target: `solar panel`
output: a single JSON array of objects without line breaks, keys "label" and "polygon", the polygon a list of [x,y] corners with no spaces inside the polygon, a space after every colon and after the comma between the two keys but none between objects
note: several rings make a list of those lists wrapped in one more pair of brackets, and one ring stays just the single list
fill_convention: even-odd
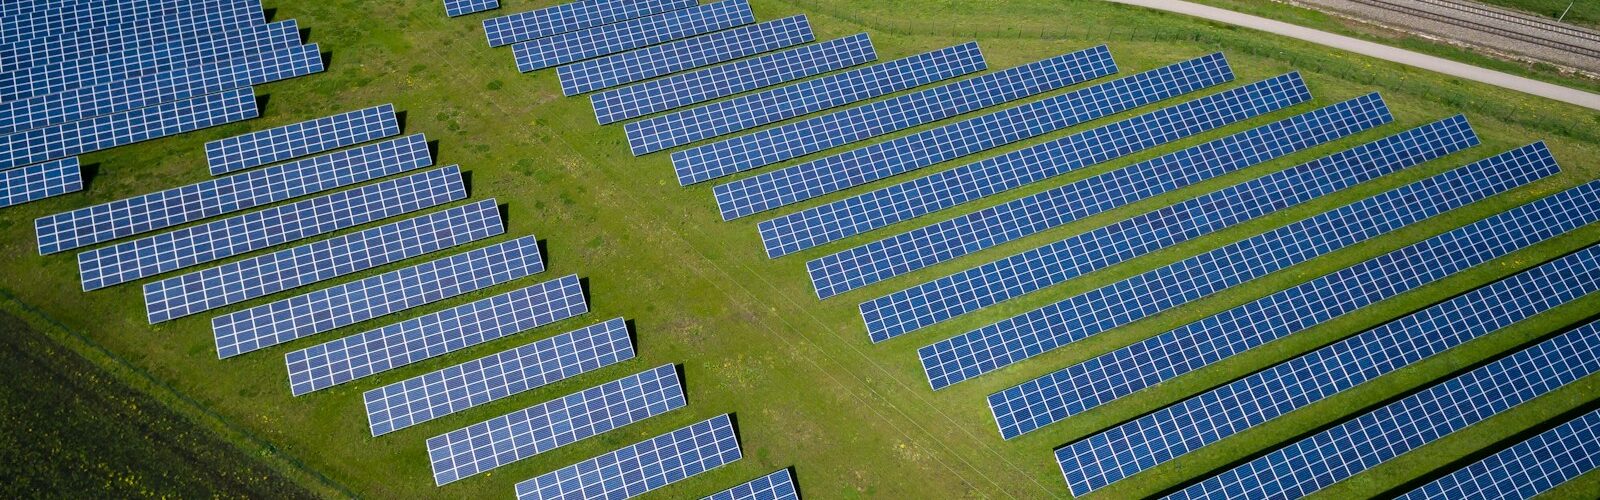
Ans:
[{"label": "solar panel", "polygon": [[516,348],[373,389],[364,393],[365,407],[373,437],[382,435],[563,380],[633,358],[635,354],[625,319],[618,318],[544,339]]},{"label": "solar panel", "polygon": [[598,498],[622,498],[636,496],[738,460],[742,457],[730,415],[723,414],[624,448],[515,484],[518,500]]},{"label": "solar panel", "polygon": [[[629,123],[624,126],[631,150],[636,156],[768,124],[811,113],[860,101],[983,70],[987,66],[975,41],[888,62],[824,76],[790,85],[742,96]],[[872,50],[867,42],[861,50]]]},{"label": "solar panel", "polygon": [[578,276],[569,275],[558,279],[538,284],[308,348],[288,353],[286,359],[292,393],[297,396],[490,341],[587,312],[587,305]]},{"label": "solar panel", "polygon": [[1483,172],[1491,163],[1478,163],[1467,169],[1404,186],[1118,282],[975,330],[918,350],[933,387],[942,388],[1087,337],[1126,324],[1375,237],[1558,172],[1555,164],[1518,164],[1504,171]]},{"label": "solar panel", "polygon": [[261,54],[258,58],[207,65],[191,66],[153,75],[116,81],[91,87],[81,87],[44,96],[0,103],[0,133],[9,133],[65,123],[254,85],[316,73],[324,70],[319,46],[313,44]]},{"label": "solar panel", "polygon": [[[211,323],[220,359],[264,348],[490,287],[541,272],[544,268],[537,243],[531,236],[518,239],[316,291],[214,318]],[[491,200],[486,209],[498,212]],[[498,225],[492,231],[501,232]]]},{"label": "solar panel", "polygon": [[701,499],[704,500],[799,500],[798,492],[794,484],[789,469],[781,469],[770,474]]},{"label": "solar panel", "polygon": [[[1317,350],[1057,450],[1056,457],[1075,496],[1082,495],[1308,405],[1556,307],[1600,290],[1600,247],[1591,247]],[[1296,315],[1286,314],[1278,320],[1295,320]]]},{"label": "solar panel", "polygon": [[185,0],[100,0],[73,4],[57,2],[44,9],[36,9],[26,15],[0,16],[0,44],[12,44],[25,40],[67,33],[84,32],[111,26],[153,22],[154,20],[184,15],[195,10],[215,8],[225,2],[238,0],[215,0],[200,2]]},{"label": "solar panel", "polygon": [[265,18],[260,1],[242,1],[228,0],[205,5],[201,2],[195,2],[183,14],[154,19],[147,23],[121,24],[94,30],[73,32],[24,40],[0,47],[0,71],[13,71],[31,66],[44,65],[106,53],[121,52],[184,38],[192,38],[213,32],[234,29],[251,24],[261,24]]},{"label": "solar panel", "polygon": [[702,34],[752,23],[755,18],[746,0],[721,0],[713,3],[592,28],[518,43],[512,47],[518,69],[523,72],[528,72]]},{"label": "solar panel", "polygon": [[[197,313],[403,260],[500,234],[504,231],[498,208],[491,199],[271,253],[146,284],[143,289],[148,318],[151,324]],[[471,262],[455,264],[467,269]],[[451,282],[445,281],[438,286],[450,286]]]},{"label": "solar panel", "polygon": [[34,223],[41,256],[238,211],[427,167],[433,163],[426,139],[421,133],[389,141],[301,160],[251,172],[206,181],[39,218]]},{"label": "solar panel", "polygon": [[668,364],[489,420],[429,439],[427,444],[436,484],[441,486],[474,475],[682,407],[686,404],[683,388],[674,365]]},{"label": "solar panel", "polygon": [[740,27],[600,58],[583,61],[559,67],[557,73],[565,95],[571,96],[615,86],[641,81],[685,70],[741,58],[808,42],[815,40],[811,27],[804,14],[772,21]]},{"label": "solar panel", "polygon": [[1226,60],[1218,53],[1088,88],[975,117],[883,142],[716,186],[713,191],[724,221],[730,220],[805,200],[1072,126],[1233,80],[1234,75]]},{"label": "solar panel", "polygon": [[[1475,145],[1478,140],[1465,118],[1459,115],[1143,214],[862,303],[860,309],[871,339],[879,342],[1195,238]],[[1061,218],[1079,216],[1077,211],[1099,210],[1101,201],[1082,201],[1095,198],[1120,205],[1122,199],[1149,197],[1136,189],[1146,189],[1152,179],[1185,185],[1239,168],[1218,164],[1199,170],[1172,169],[1165,158],[1186,161],[1189,154],[1225,156],[1238,153],[1230,161],[1260,162],[1242,155],[1278,155],[1293,142],[1277,134],[1257,129],[1172,156],[1105,174],[1094,179],[1108,179],[1114,188],[1094,182],[1081,182],[960,218],[978,221],[1018,221],[1006,227],[1005,238],[1018,238],[1054,227]],[[1311,130],[1331,130],[1341,126],[1302,121],[1310,114],[1283,122]],[[1272,146],[1234,140],[1251,136],[1270,139]],[[1150,175],[1131,169],[1155,166]],[[1382,120],[1366,110],[1364,120]],[[1024,222],[1016,213],[1035,214]],[[1000,236],[984,236],[983,243]]]},{"label": "solar panel", "polygon": [[583,0],[541,9],[488,19],[482,22],[489,46],[496,47],[531,40],[679,9],[695,6],[698,0]]},{"label": "solar panel", "polygon": [[96,151],[256,117],[258,113],[255,96],[252,88],[242,88],[185,100],[172,102],[89,119],[0,136],[0,170]]},{"label": "solar panel", "polygon": [[[1588,213],[1600,208],[1576,206],[1573,197],[1591,194],[1580,188],[1462,228],[1321,277],[1230,310],[1025,383],[991,396],[990,404],[1007,435],[1018,435],[1250,348],[1313,326],[1358,308],[1416,288],[1595,220],[1600,214]],[[1493,182],[1474,178],[1473,172],[1492,168],[1552,175],[1556,170],[1554,162],[1521,161],[1504,154],[1378,196],[1402,202],[1415,198],[1402,192],[1412,187],[1429,185],[1434,192],[1471,183]],[[1526,217],[1535,210],[1544,210],[1551,218],[1522,226],[1517,217]],[[1195,359],[1186,358],[1186,348],[1215,348]],[[1114,378],[1098,378],[1084,373],[1115,374]],[[1069,387],[1087,380],[1098,381],[1087,387]],[[1133,368],[1129,356],[1139,357],[1143,364]],[[1024,405],[1020,398],[1041,403],[1035,406]]]},{"label": "solar panel", "polygon": [[882,135],[1072,85],[1116,73],[1117,68],[1106,46],[1099,46],[900,96],[672,153],[672,161],[681,186],[756,168],[838,146]]},{"label": "solar panel", "polygon": [[1600,411],[1594,411],[1474,463],[1411,492],[1400,498],[1407,500],[1458,499],[1469,498],[1500,499],[1526,499],[1535,497],[1579,476],[1600,468]]},{"label": "solar panel", "polygon": [[83,186],[79,163],[76,156],[50,162],[37,164],[15,169],[0,171],[0,208],[16,205],[45,198],[82,190]]},{"label": "solar panel", "polygon": [[599,123],[603,125],[715,99],[726,96],[812,76],[873,61],[877,56],[867,35],[863,33],[821,43],[768,54],[723,65],[599,93],[591,95],[591,103]]},{"label": "solar panel", "polygon": [[444,4],[446,8],[447,16],[454,17],[496,9],[499,7],[498,0],[444,0]]},{"label": "solar panel", "polygon": [[1300,497],[1354,475],[1551,391],[1600,370],[1600,329],[1592,323],[1372,411],[1215,476],[1174,494],[1171,498],[1233,498]]},{"label": "solar panel", "polygon": [[399,123],[392,103],[375,106],[209,142],[205,146],[208,166],[213,175],[236,171],[400,134]]},{"label": "solar panel", "polygon": [[447,167],[245,214],[80,253],[78,263],[84,290],[89,291],[288,242],[310,237],[465,198],[465,191],[459,168],[453,165]]}]

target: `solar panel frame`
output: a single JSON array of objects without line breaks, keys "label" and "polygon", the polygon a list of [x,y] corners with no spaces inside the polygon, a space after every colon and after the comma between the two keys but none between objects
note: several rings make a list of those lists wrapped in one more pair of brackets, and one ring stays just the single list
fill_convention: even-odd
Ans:
[{"label": "solar panel frame", "polygon": [[456,17],[495,9],[499,8],[498,0],[444,0],[444,4],[446,9],[447,17]]},{"label": "solar panel frame", "polygon": [[663,13],[517,43],[512,48],[519,72],[529,72],[721,30],[756,22],[747,0],[721,0],[716,2]]},{"label": "solar panel frame", "polygon": [[246,87],[218,93],[47,127],[0,136],[0,170],[8,169],[62,158],[253,118],[259,114],[253,88]]},{"label": "solar panel frame", "polygon": [[48,162],[30,165],[25,167],[0,171],[0,208],[7,207],[82,190],[83,186],[81,170],[77,156]]},{"label": "solar panel frame", "polygon": [[703,498],[702,500],[799,500],[798,492],[789,469],[785,468],[753,480]]},{"label": "solar panel frame", "polygon": [[[723,414],[650,439],[516,484],[515,490],[519,500],[532,500],[582,498],[618,498],[635,496],[738,460],[742,457],[730,414]],[[621,468],[624,463],[630,466],[625,471]],[[614,469],[615,474],[604,474]]]},{"label": "solar panel frame", "polygon": [[565,96],[572,96],[641,81],[686,70],[733,60],[810,42],[816,39],[805,14],[775,20],[743,26],[590,60],[582,61],[558,67],[557,74]]},{"label": "solar panel frame", "polygon": [[1600,467],[1600,411],[1592,411],[1433,481],[1398,498],[1405,500],[1435,500],[1468,498],[1517,499],[1533,498],[1569,481]]},{"label": "solar panel frame", "polygon": [[399,135],[400,128],[393,104],[374,106],[208,142],[205,146],[208,167],[213,176],[318,153],[364,142]]},{"label": "solar panel frame", "polygon": [[210,2],[195,2],[183,14],[155,19],[149,22],[108,26],[97,30],[68,33],[25,40],[0,46],[0,71],[13,71],[32,66],[52,64],[92,56],[98,53],[122,52],[184,38],[192,38],[219,31],[234,29],[251,24],[264,24],[265,16],[260,0],[222,0]]},{"label": "solar panel frame", "polygon": [[496,47],[555,35],[695,6],[699,0],[583,0],[535,10],[483,20],[483,27],[489,46]]},{"label": "solar panel frame", "polygon": [[46,9],[32,11],[26,15],[0,17],[0,45],[12,44],[27,40],[65,33],[73,33],[121,25],[152,22],[157,19],[179,16],[196,7],[203,8],[219,5],[224,2],[249,0],[200,0],[207,2],[198,6],[191,0],[102,0],[71,5],[58,3]]}]

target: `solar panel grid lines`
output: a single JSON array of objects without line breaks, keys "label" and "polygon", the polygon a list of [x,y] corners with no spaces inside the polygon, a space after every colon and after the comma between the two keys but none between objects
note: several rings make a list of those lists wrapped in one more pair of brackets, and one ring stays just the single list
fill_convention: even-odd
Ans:
[{"label": "solar panel grid lines", "polygon": [[987,66],[975,41],[887,62],[832,74],[784,86],[625,124],[624,128],[631,150],[636,156],[768,124],[913,88],[938,81],[984,70]]},{"label": "solar panel grid lines", "polygon": [[620,317],[494,354],[370,390],[363,394],[371,432],[375,437],[573,377],[633,358],[635,354],[626,321]]},{"label": "solar panel grid lines", "polygon": [[49,36],[54,34],[87,31],[110,26],[148,22],[157,19],[181,15],[188,0],[106,0],[75,5],[58,3],[46,9],[34,10],[30,14],[0,17],[0,45]]},{"label": "solar panel grid lines", "polygon": [[205,144],[208,167],[213,175],[227,173],[400,134],[398,118],[392,103],[377,106],[346,112],[209,142]]},{"label": "solar panel grid lines", "polygon": [[721,0],[716,2],[590,28],[517,43],[512,47],[518,70],[528,72],[726,29],[756,22],[747,0]]},{"label": "solar panel grid lines", "polygon": [[563,277],[311,347],[288,353],[285,358],[292,395],[298,396],[388,370],[508,336],[587,312],[587,305],[580,281],[575,274]]},{"label": "solar panel grid lines", "polygon": [[73,122],[0,136],[0,170],[53,160],[252,118],[259,115],[254,90],[247,87]]},{"label": "solar panel grid lines", "polygon": [[35,231],[41,256],[251,208],[431,166],[433,162],[424,134],[414,135],[274,166],[264,169],[220,178],[38,218],[35,222]]},{"label": "solar panel grid lines", "polygon": [[76,156],[9,170],[0,171],[0,208],[83,190],[83,185],[81,170]]},{"label": "solar panel grid lines", "polygon": [[622,427],[685,406],[686,400],[682,384],[674,365],[667,364],[489,420],[429,439],[427,443],[436,485],[440,486]]},{"label": "solar panel grid lines", "polygon": [[[770,259],[815,247],[1121,157],[1309,101],[1311,96],[1303,81],[1296,77],[1270,80],[1166,108],[1052,141],[1000,155],[759,223],[758,228]],[[944,243],[915,243],[893,237],[837,254],[850,255],[849,266],[840,266],[833,256],[815,260],[819,265],[811,275],[819,297],[826,298],[909,270],[897,265],[887,273],[881,268],[862,273],[861,268],[871,269],[874,260],[913,261],[918,268],[1022,236],[983,234],[984,228],[974,227],[968,218],[931,225],[917,231],[966,232],[961,236],[940,234],[941,241],[978,238],[983,243],[943,249]],[[1369,107],[1360,124],[1324,131],[1296,129],[1281,132],[1319,138],[1302,140],[1307,146],[1343,136],[1334,132],[1352,133],[1387,121],[1388,113],[1379,101]],[[1192,162],[1220,161],[1238,153],[1224,149],[1205,151],[1206,156],[1188,159]],[[1114,174],[1093,178],[1103,184]],[[863,259],[863,251],[869,251],[872,257]],[[894,241],[895,247],[879,246]],[[1001,239],[992,242],[981,236]]]},{"label": "solar panel grid lines", "polygon": [[781,469],[770,474],[703,498],[702,500],[799,500],[798,492],[789,469]]},{"label": "solar panel grid lines", "polygon": [[[213,318],[212,327],[219,358],[226,358],[276,345],[479,290],[542,272],[544,268],[537,242],[530,236],[461,253],[355,281],[341,284]],[[499,226],[477,234],[504,232]],[[488,209],[499,211],[491,202]]]},{"label": "solar panel grid lines", "polygon": [[261,4],[257,1],[212,0],[194,2],[184,14],[154,19],[149,22],[108,26],[101,29],[40,37],[0,46],[0,71],[13,71],[27,67],[57,63],[78,58],[90,57],[97,53],[121,52],[183,38],[191,38],[218,31],[232,29],[251,24],[263,24],[265,17]]},{"label": "solar panel grid lines", "polygon": [[454,17],[496,9],[499,7],[498,0],[444,0],[446,11],[448,17]]},{"label": "solar panel grid lines", "polygon": [[466,194],[459,167],[454,165],[261,210],[83,252],[77,256],[83,289],[89,291],[326,233],[466,198]]},{"label": "solar panel grid lines", "polygon": [[1517,405],[1549,393],[1573,381],[1600,371],[1600,328],[1591,323],[1441,383],[1279,449],[1175,493],[1169,499],[1302,497],[1474,424],[1487,420]]},{"label": "solar panel grid lines", "polygon": [[738,460],[742,457],[730,414],[723,414],[650,439],[516,484],[515,491],[519,500],[532,500],[594,498],[620,498],[633,497]]},{"label": "solar panel grid lines", "polygon": [[671,157],[680,185],[688,185],[772,164],[838,146],[874,137],[1114,74],[1118,69],[1108,49],[1103,45],[884,100],[672,153]]},{"label": "solar panel grid lines", "polygon": [[[194,272],[144,284],[143,291],[148,321],[154,324],[373,268],[504,233],[504,228],[497,205],[492,199],[453,208]],[[538,260],[536,243],[530,242],[533,263],[525,262],[520,252],[511,251],[516,268],[543,266]],[[451,266],[476,271],[471,265],[492,261],[499,255],[488,253]],[[460,276],[441,273],[427,277],[444,278],[426,285],[444,288],[455,286]],[[394,290],[380,289],[375,293],[394,293]]]},{"label": "solar panel grid lines", "polygon": [[[867,34],[862,33],[846,37],[767,54],[726,64],[593,94],[590,99],[599,124],[604,125],[715,99],[874,61],[877,55]],[[634,151],[635,156],[656,151],[647,148]]]},{"label": "solar panel grid lines", "polygon": [[565,96],[573,96],[593,91],[645,80],[685,70],[732,60],[813,41],[815,36],[805,15],[797,15],[786,18],[739,27],[604,57],[582,61],[558,67],[557,73]]},{"label": "solar panel grid lines", "polygon": [[1600,290],[1600,247],[1590,247],[1284,362],[1057,450],[1056,457],[1074,495],[1082,495],[1326,398]]},{"label": "solar panel grid lines", "polygon": [[714,196],[724,220],[731,220],[798,202],[1058,130],[1232,80],[1234,75],[1225,58],[1219,53],[964,120],[713,187]]},{"label": "solar panel grid lines", "polygon": [[1404,500],[1435,500],[1473,498],[1496,499],[1526,499],[1535,497],[1571,480],[1600,467],[1600,411],[1594,411],[1574,419],[1449,474],[1400,497]]},{"label": "solar panel grid lines", "polygon": [[930,383],[937,389],[977,376],[1110,329],[1115,328],[1392,231],[1557,173],[1560,169],[1552,162],[1517,162],[1499,171],[1506,163],[1482,162],[1373,196],[1217,249],[1024,313],[919,349]]},{"label": "solar panel grid lines", "polygon": [[698,0],[582,0],[541,9],[487,19],[482,22],[489,46],[496,47],[588,28],[695,6]]}]

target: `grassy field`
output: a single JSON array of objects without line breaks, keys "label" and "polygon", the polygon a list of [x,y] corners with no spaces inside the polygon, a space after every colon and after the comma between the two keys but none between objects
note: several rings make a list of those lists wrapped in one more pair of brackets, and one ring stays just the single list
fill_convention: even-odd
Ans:
[{"label": "grassy field", "polygon": [[[719,223],[707,185],[678,188],[665,154],[629,157],[620,126],[596,127],[586,99],[561,97],[554,71],[517,74],[509,49],[488,49],[476,18],[446,19],[437,0],[270,2],[269,3],[278,19],[297,19],[332,58],[327,73],[261,87],[270,97],[261,119],[87,156],[97,171],[86,192],[0,211],[0,273],[13,308],[37,309],[43,333],[96,352],[109,369],[148,379],[155,398],[189,413],[257,456],[316,493],[384,498],[506,497],[516,482],[719,413],[736,413],[746,460],[655,492],[672,499],[710,493],[782,467],[794,466],[804,494],[812,498],[1067,497],[1051,449],[1190,394],[1600,240],[1600,228],[1590,227],[1007,443],[998,437],[983,398],[995,391],[1600,175],[1600,115],[1581,109],[1242,30],[1088,0],[754,1],[761,20],[808,13],[821,40],[868,31],[884,61],[976,39],[994,69],[1107,43],[1125,75],[1220,50],[1228,55],[1243,84],[1296,69],[1305,73],[1316,102],[895,227],[896,231],[1015,198],[1375,90],[1382,92],[1399,120],[1393,125],[818,303],[805,278],[804,261],[869,240],[863,237],[777,260],[765,259],[754,227],[761,218]],[[35,217],[204,179],[204,141],[385,102],[407,112],[405,128],[440,142],[439,165],[460,163],[470,174],[470,194],[508,205],[509,232],[494,242],[533,233],[548,244],[546,280],[572,272],[588,278],[592,313],[532,332],[294,399],[287,394],[282,353],[395,321],[401,314],[226,361],[217,361],[205,314],[150,327],[144,319],[138,286],[125,285],[88,294],[80,293],[72,254],[37,257],[30,225]],[[1547,140],[1566,170],[1555,178],[1362,244],[938,393],[929,391],[914,352],[925,344],[1540,138]],[[1459,112],[1467,113],[1486,143],[1477,148],[879,345],[868,343],[855,308],[860,301]],[[669,361],[683,365],[690,400],[687,408],[442,488],[433,487],[425,454],[425,438]],[[634,361],[375,439],[367,431],[360,393],[374,387],[617,316],[635,320],[639,355]],[[1154,494],[1543,336],[1600,311],[1600,298],[1590,297],[1106,489],[1105,498]],[[1600,378],[1590,378],[1336,487],[1329,497],[1375,494],[1411,483],[1556,415],[1590,406],[1600,393]],[[436,310],[533,283],[527,279],[427,308]],[[549,1],[507,0],[500,14],[546,5]],[[1566,491],[1596,491],[1593,474]],[[1080,127],[1023,144],[1062,137]]]}]

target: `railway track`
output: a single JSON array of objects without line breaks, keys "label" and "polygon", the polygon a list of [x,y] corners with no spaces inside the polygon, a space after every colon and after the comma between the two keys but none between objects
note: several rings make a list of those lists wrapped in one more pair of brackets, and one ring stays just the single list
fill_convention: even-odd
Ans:
[{"label": "railway track", "polygon": [[[1462,27],[1553,49],[1600,59],[1600,33],[1577,28],[1560,23],[1506,13],[1471,3],[1448,0],[1413,0],[1409,2],[1390,0],[1348,0],[1356,3]],[[1554,38],[1549,34],[1556,34],[1593,43],[1589,45]],[[1529,28],[1533,32],[1517,31],[1506,24]],[[1417,4],[1425,4],[1436,8],[1430,9]]]}]

